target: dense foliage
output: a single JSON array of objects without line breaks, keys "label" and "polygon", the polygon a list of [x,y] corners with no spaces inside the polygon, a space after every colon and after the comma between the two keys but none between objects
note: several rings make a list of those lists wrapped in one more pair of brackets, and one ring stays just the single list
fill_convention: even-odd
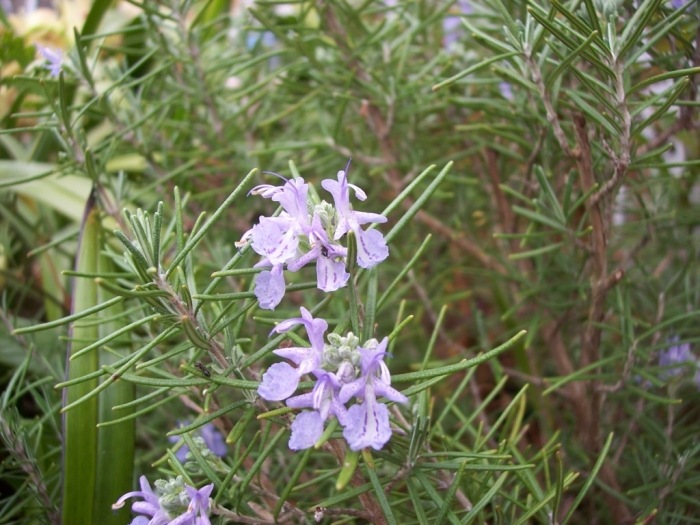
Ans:
[{"label": "dense foliage", "polygon": [[128,523],[140,513],[153,523],[181,518],[180,523],[696,523],[700,494],[698,342],[700,338],[698,83],[700,72],[700,4],[692,1],[532,0],[121,1],[61,2],[54,10],[14,11],[3,2],[0,31],[0,285],[3,321],[0,332],[1,523]]}]

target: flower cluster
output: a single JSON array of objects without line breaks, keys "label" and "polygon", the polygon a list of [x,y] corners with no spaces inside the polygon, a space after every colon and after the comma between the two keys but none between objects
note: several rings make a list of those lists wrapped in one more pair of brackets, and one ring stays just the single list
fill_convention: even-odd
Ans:
[{"label": "flower cluster", "polygon": [[[380,342],[373,338],[361,345],[355,334],[349,333],[344,337],[337,334],[328,334],[328,343],[324,343],[324,336],[328,326],[326,320],[315,318],[302,306],[300,318],[292,318],[279,323],[272,332],[282,333],[301,323],[306,330],[311,347],[278,348],[274,353],[294,363],[295,367],[286,362],[274,363],[266,372],[258,389],[259,395],[269,401],[285,401],[288,407],[307,409],[299,414],[293,422],[289,446],[293,450],[305,449],[314,445],[321,437],[325,421],[331,416],[335,416],[344,428],[343,434],[351,449],[358,450],[368,447],[380,450],[391,436],[387,406],[377,400],[382,396],[394,402],[406,403],[408,399],[391,386],[391,376],[384,361],[388,341],[386,337]],[[315,377],[316,383],[311,392],[293,396],[301,379],[307,373]],[[347,404],[353,397],[359,402],[346,409]]]},{"label": "flower cluster", "polygon": [[347,182],[347,165],[345,170],[338,171],[337,180],[327,179],[322,181],[322,187],[331,194],[334,200],[334,206],[324,201],[314,205],[309,199],[309,185],[301,178],[286,180],[283,186],[275,186],[266,184],[255,187],[250,193],[259,195],[279,203],[283,211],[277,217],[261,217],[259,223],[244,234],[239,246],[249,242],[256,253],[263,257],[256,267],[270,268],[257,275],[254,292],[262,309],[274,309],[281,301],[285,290],[284,269],[295,272],[315,260],[318,288],[329,293],[345,286],[349,277],[346,267],[347,248],[338,241],[351,230],[357,239],[357,264],[364,268],[371,268],[388,257],[388,248],[382,234],[376,230],[363,230],[360,226],[370,223],[385,223],[387,218],[379,214],[354,211],[350,201],[350,189],[359,200],[366,200],[366,194],[358,187]]},{"label": "flower cluster", "polygon": [[126,500],[130,498],[140,498],[144,501],[137,501],[132,504],[132,512],[140,514],[129,525],[211,525],[208,517],[210,509],[210,502],[209,497],[215,485],[211,484],[198,489],[185,484],[181,476],[168,481],[162,480],[156,481],[157,494],[152,489],[145,476],[141,476],[139,481],[141,490],[130,492],[122,496],[112,507],[115,510],[122,508]]}]

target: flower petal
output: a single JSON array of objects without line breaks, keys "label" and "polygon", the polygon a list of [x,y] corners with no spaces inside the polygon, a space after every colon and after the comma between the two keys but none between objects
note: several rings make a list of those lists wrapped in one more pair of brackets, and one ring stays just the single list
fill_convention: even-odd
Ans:
[{"label": "flower petal", "polygon": [[274,266],[271,271],[263,271],[255,278],[255,284],[254,293],[259,302],[260,309],[273,310],[281,301],[284,295],[285,289],[285,284],[282,265]]},{"label": "flower petal", "polygon": [[357,451],[369,447],[379,450],[388,442],[391,436],[391,432],[387,407],[368,396],[364,403],[351,406],[346,415],[343,434],[351,449]]},{"label": "flower petal", "polygon": [[345,269],[346,264],[344,258],[326,257],[322,256],[317,259],[316,265],[317,275],[317,284],[318,288],[326,292],[330,292],[335,291],[345,286],[350,276]]},{"label": "flower petal", "polygon": [[308,208],[307,204],[308,184],[301,178],[288,180],[283,187],[283,191],[276,193],[272,196],[272,200],[280,203],[286,212],[298,222],[302,225],[308,225]]},{"label": "flower petal", "polygon": [[357,259],[358,265],[364,268],[370,268],[385,260],[388,256],[388,248],[383,235],[377,230],[373,229],[364,232],[359,228],[354,231],[357,237]]},{"label": "flower petal", "polygon": [[299,238],[293,219],[277,217],[273,218],[261,217],[259,223],[252,228],[251,233],[251,240],[253,250],[260,255],[267,258],[273,265],[282,264],[295,255],[299,242]]},{"label": "flower petal", "polygon": [[354,210],[353,214],[359,225],[370,223],[386,223],[388,218],[383,215],[374,213],[355,211]]},{"label": "flower petal", "polygon": [[297,415],[291,427],[292,431],[289,442],[289,448],[293,450],[300,450],[312,447],[320,438],[323,432],[323,420],[319,413],[315,411],[305,411]]},{"label": "flower petal", "polygon": [[287,269],[292,272],[296,272],[304,266],[315,260],[319,254],[319,248],[313,248],[308,252],[293,260],[287,263]]},{"label": "flower petal", "polygon": [[296,369],[287,363],[282,362],[271,365],[267,370],[263,376],[262,381],[258,389],[258,394],[265,399],[269,401],[280,401],[286,399],[293,394],[297,387],[299,382],[299,375]]},{"label": "flower petal", "polygon": [[383,396],[390,400],[394,402],[403,403],[408,403],[408,398],[403,394],[397,390],[387,384],[379,382],[374,382],[374,390],[377,397]]},{"label": "flower petal", "polygon": [[309,392],[307,393],[291,397],[286,400],[286,405],[291,408],[313,408],[314,403],[314,399],[313,392]]},{"label": "flower petal", "polygon": [[220,457],[227,455],[227,448],[223,436],[211,422],[201,427],[200,433],[208,448],[215,454]]},{"label": "flower petal", "polygon": [[364,389],[366,385],[366,376],[362,376],[357,379],[353,381],[342,386],[338,397],[341,403],[347,403],[352,397],[356,396],[359,398],[364,398]]}]

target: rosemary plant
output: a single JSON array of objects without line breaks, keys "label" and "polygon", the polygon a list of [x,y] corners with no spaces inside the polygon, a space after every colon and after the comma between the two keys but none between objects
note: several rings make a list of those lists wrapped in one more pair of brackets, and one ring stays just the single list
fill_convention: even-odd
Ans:
[{"label": "rosemary plant", "polygon": [[680,0],[322,0],[165,0],[57,2],[50,10],[0,1],[0,290],[2,294],[0,430],[0,523],[150,524],[297,523],[443,524],[696,523],[698,507],[700,350],[698,248],[700,198],[697,83],[700,73],[699,4]]}]

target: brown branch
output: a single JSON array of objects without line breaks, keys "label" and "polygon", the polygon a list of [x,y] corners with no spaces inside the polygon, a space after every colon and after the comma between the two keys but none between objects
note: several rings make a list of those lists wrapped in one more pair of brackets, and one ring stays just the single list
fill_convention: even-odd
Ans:
[{"label": "brown branch", "polygon": [[[592,228],[590,240],[590,253],[591,299],[587,324],[585,330],[582,343],[582,355],[581,366],[586,366],[598,360],[601,330],[597,325],[603,318],[605,293],[607,289],[607,251],[606,224],[599,204],[589,199],[586,203],[586,208]],[[584,116],[576,114],[574,118],[574,132],[576,137],[578,154],[576,160],[581,181],[582,193],[589,192],[596,184],[592,163],[591,151]]]},{"label": "brown branch", "polygon": [[[601,326],[605,313],[605,301],[608,290],[622,277],[622,272],[614,272],[612,278],[608,275],[607,260],[607,223],[604,217],[603,201],[590,199],[586,201],[585,206],[591,225],[589,269],[591,292],[587,321],[582,338],[581,361],[580,366],[583,367],[600,361]],[[600,420],[603,396],[599,388],[599,380],[592,380],[586,386],[586,397],[578,402],[588,402],[590,409],[590,418],[585,425],[579,424],[579,430],[583,435],[583,443],[588,451],[594,453],[600,451],[601,441]],[[575,157],[580,177],[582,194],[592,190],[596,183],[585,119],[582,115],[576,114],[573,118],[577,153]],[[604,495],[610,503],[616,523],[625,523],[631,520],[631,513],[625,504],[610,495]],[[621,490],[615,471],[607,462],[600,471],[601,480],[617,491]],[[616,170],[625,173],[629,162],[629,151],[625,148],[616,163]],[[596,369],[596,375],[600,375],[600,369]],[[628,144],[623,146],[628,149]]]},{"label": "brown branch", "polygon": [[[498,210],[501,224],[501,229],[503,233],[511,233],[514,231],[515,221],[514,214],[509,204],[501,187],[500,173],[497,162],[497,154],[492,148],[485,149],[486,171],[488,175],[492,193]],[[515,239],[511,240],[511,251],[517,251],[517,244],[513,245],[518,242]]]}]

